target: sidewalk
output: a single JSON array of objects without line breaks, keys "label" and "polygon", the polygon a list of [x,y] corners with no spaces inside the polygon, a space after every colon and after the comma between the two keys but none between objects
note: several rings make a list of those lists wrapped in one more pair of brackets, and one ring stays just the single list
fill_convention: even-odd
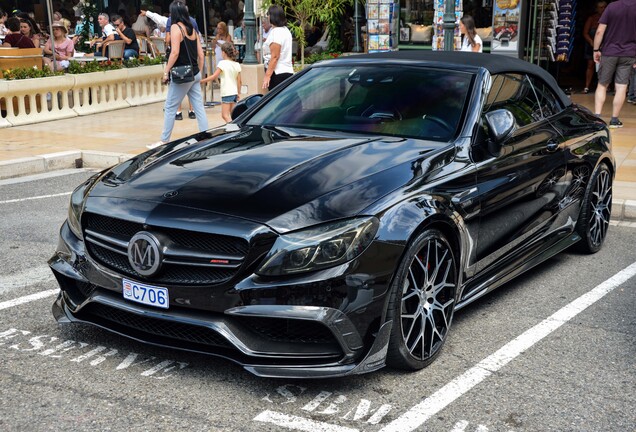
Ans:
[{"label": "sidewalk", "polygon": [[[0,179],[21,175],[33,174],[51,169],[67,168],[73,166],[75,159],[82,159],[84,166],[106,167],[146,150],[145,145],[158,141],[163,125],[163,102],[98,114],[23,126],[0,129]],[[623,128],[611,130],[613,147],[618,169],[614,185],[613,210],[612,215],[614,220],[636,221],[636,105],[625,103],[620,118],[624,124]],[[186,109],[183,121],[176,121],[172,140],[197,132],[197,121],[188,118]],[[206,109],[210,128],[223,125],[220,105]],[[593,107],[594,95],[573,94],[571,100],[589,108]],[[602,117],[608,122],[613,97],[608,95]],[[64,152],[64,155],[49,156]]]}]

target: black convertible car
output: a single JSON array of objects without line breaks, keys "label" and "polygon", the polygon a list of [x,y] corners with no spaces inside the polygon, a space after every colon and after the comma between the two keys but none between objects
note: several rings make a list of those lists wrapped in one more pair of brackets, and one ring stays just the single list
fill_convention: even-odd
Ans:
[{"label": "black convertible car", "polygon": [[615,167],[607,125],[587,110],[572,103],[546,71],[523,61],[487,54],[409,51],[345,57],[317,64],[292,77],[266,96],[252,96],[236,106],[233,123],[164,145],[97,174],[73,191],[68,217],[61,229],[59,246],[49,263],[62,289],[52,309],[58,322],[85,322],[151,344],[216,355],[233,360],[256,375],[278,377],[326,377],[370,372],[386,365],[415,371],[435,360],[448,336],[455,311],[572,245],[590,254],[600,249],[608,231]]}]

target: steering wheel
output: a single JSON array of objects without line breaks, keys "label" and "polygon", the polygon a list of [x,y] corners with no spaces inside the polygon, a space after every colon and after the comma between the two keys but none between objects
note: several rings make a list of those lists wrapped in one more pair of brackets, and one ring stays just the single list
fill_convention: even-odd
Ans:
[{"label": "steering wheel", "polygon": [[436,116],[426,115],[424,117],[423,115],[423,120],[428,121],[435,123],[439,126],[441,126],[444,130],[450,134],[453,134],[454,130],[454,129],[448,122],[441,118]]},{"label": "steering wheel", "polygon": [[374,105],[370,105],[359,115],[362,117],[381,120],[388,120],[393,121],[398,120],[402,120],[402,115],[396,108],[392,107],[377,107]]}]

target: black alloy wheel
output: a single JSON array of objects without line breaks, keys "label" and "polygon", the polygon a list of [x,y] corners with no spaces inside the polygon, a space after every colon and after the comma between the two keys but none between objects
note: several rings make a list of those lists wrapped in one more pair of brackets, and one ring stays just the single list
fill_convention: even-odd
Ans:
[{"label": "black alloy wheel", "polygon": [[600,250],[606,237],[611,215],[612,197],[612,175],[609,169],[605,164],[601,164],[593,174],[588,185],[582,205],[580,219],[577,225],[577,231],[582,238],[577,246],[582,251],[586,253],[595,253]]},{"label": "black alloy wheel", "polygon": [[387,318],[393,321],[391,336],[387,356],[387,364],[396,368],[410,370],[419,370],[431,363],[437,356],[446,340],[452,322],[457,292],[457,265],[453,250],[444,235],[439,230],[431,229],[423,232],[411,243],[398,270],[392,289],[391,297],[388,307]]}]

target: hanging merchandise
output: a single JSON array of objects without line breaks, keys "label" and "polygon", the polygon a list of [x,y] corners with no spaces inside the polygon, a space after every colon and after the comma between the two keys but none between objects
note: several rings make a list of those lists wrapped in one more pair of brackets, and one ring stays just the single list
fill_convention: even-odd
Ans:
[{"label": "hanging merchandise", "polygon": [[[444,25],[445,0],[435,0],[434,5],[433,33],[432,44],[432,50],[444,50],[444,30],[443,23]],[[461,35],[459,31],[459,21],[463,14],[463,0],[455,0],[455,18],[454,41],[454,50],[459,50],[461,47]]]},{"label": "hanging merchandise", "polygon": [[565,62],[569,61],[574,44],[575,19],[576,13],[576,0],[560,0],[559,3],[556,52],[556,61]]},{"label": "hanging merchandise", "polygon": [[544,11],[546,25],[545,28],[545,39],[544,41],[547,52],[548,59],[553,62],[557,59],[556,58],[558,27],[558,4],[557,0],[550,0],[545,4]]},{"label": "hanging merchandise", "polygon": [[395,0],[367,0],[366,6],[367,10],[368,53],[394,51],[398,49],[399,29],[399,1]]},{"label": "hanging merchandise", "polygon": [[[570,38],[569,23],[567,32],[563,25],[565,22],[559,17],[560,0],[535,0],[531,5],[532,12],[531,31],[528,35],[526,58],[529,62],[539,65],[545,61],[544,67],[548,67],[548,63],[558,61],[557,56],[558,49],[568,49],[569,45],[569,41],[564,41],[564,33]],[[575,0],[566,0],[570,3]]]}]

